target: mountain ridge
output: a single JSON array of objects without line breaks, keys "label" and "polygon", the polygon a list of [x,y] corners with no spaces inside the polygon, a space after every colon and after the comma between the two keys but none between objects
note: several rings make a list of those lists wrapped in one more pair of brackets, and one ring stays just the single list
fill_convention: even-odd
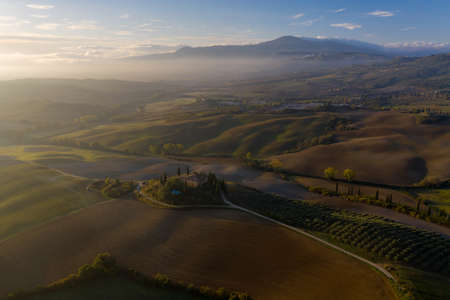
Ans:
[{"label": "mountain ridge", "polygon": [[381,46],[373,44],[356,41],[332,39],[322,39],[288,36],[283,36],[276,39],[255,44],[239,45],[220,45],[201,47],[194,47],[186,46],[179,49],[173,53],[148,55],[131,57],[130,59],[153,59],[194,58],[240,58],[295,57],[304,57],[322,55],[351,54],[360,54],[369,55],[386,56]]}]

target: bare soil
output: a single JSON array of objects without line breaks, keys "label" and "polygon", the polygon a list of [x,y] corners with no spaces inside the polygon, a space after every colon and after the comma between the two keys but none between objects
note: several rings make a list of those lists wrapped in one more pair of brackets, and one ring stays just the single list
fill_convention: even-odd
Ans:
[{"label": "bare soil", "polygon": [[183,210],[156,209],[136,201],[119,200],[96,205],[25,233],[0,244],[0,269],[4,275],[0,283],[0,296],[12,290],[27,288],[53,281],[75,271],[79,266],[89,262],[100,252],[109,251],[123,264],[149,275],[159,272],[164,273],[175,279],[216,287],[247,291],[257,299],[395,299],[392,289],[381,275],[359,261],[324,246],[304,236],[238,211],[221,209]]},{"label": "bare soil", "polygon": [[445,179],[450,177],[450,125],[429,125],[417,124],[414,115],[394,112],[378,112],[369,115],[355,123],[356,130],[339,132],[337,143],[312,147],[300,152],[277,156],[283,164],[285,169],[303,174],[322,176],[324,169],[331,166],[336,168],[342,172],[345,168],[350,168],[356,171],[358,180],[395,185],[409,185],[418,182],[428,176]]}]

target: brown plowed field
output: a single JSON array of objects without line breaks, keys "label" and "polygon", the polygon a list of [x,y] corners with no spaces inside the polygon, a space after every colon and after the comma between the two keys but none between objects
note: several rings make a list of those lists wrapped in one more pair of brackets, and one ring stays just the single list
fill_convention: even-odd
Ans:
[{"label": "brown plowed field", "polygon": [[340,132],[338,136],[339,142],[332,144],[312,147],[300,152],[282,155],[278,156],[286,169],[303,174],[322,176],[325,168],[332,166],[342,171],[347,168],[355,169],[358,180],[387,184],[406,185],[416,183],[428,176],[444,179],[450,178],[450,125],[430,125],[416,124],[414,115],[391,112],[379,112],[365,116],[362,120],[355,123],[356,130]]},{"label": "brown plowed field", "polygon": [[149,275],[159,272],[167,274],[172,278],[207,285],[247,291],[257,299],[395,299],[392,290],[383,277],[361,262],[326,247],[301,235],[243,213],[232,210],[173,210],[155,209],[135,201],[119,200],[95,205],[82,211],[27,232],[0,244],[0,268],[2,276],[0,283],[0,295],[4,295],[9,291],[48,283],[76,270],[80,265],[90,262],[98,252],[109,251],[123,264]]}]

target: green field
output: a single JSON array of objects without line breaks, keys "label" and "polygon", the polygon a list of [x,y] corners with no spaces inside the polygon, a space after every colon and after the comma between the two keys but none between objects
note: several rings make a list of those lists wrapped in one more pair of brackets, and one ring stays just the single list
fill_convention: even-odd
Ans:
[{"label": "green field", "polygon": [[149,147],[171,143],[183,145],[183,153],[190,155],[210,155],[227,156],[245,154],[249,151],[258,156],[264,156],[298,150],[304,143],[309,144],[313,138],[326,135],[333,131],[339,120],[332,114],[311,114],[306,116],[284,114],[218,114],[205,116],[199,112],[198,114],[186,115],[173,114],[165,120],[137,121],[103,125],[58,136],[53,138],[53,142],[68,145],[93,145],[95,142],[97,147],[133,153],[150,154]]},{"label": "green field", "polygon": [[401,291],[408,293],[414,297],[413,299],[421,300],[430,299],[450,299],[450,278],[442,276],[437,274],[421,271],[413,268],[401,266],[390,267],[390,270],[395,276],[399,278],[398,284]]},{"label": "green field", "polygon": [[444,210],[448,213],[450,213],[450,189],[432,189],[430,190],[426,190],[419,192],[418,193],[418,194],[422,199],[431,201],[431,206],[437,207]]},{"label": "green field", "polygon": [[70,147],[47,145],[33,145],[25,146],[21,145],[19,146],[10,146],[0,147],[0,156],[4,156],[14,158],[14,159],[26,162],[32,162],[61,161],[95,161],[103,159],[120,158],[129,157],[124,155],[87,149],[74,148]]},{"label": "green field", "polygon": [[106,200],[101,195],[86,191],[86,188],[90,181],[79,178],[63,175],[57,172],[41,166],[25,163],[16,163],[1,161],[0,174],[0,241],[17,233],[52,219],[66,214],[76,210]]}]

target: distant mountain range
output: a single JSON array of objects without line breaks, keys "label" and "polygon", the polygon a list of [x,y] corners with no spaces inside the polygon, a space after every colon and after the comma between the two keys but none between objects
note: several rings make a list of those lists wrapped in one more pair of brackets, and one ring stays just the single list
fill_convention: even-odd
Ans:
[{"label": "distant mountain range", "polygon": [[341,54],[385,55],[382,47],[372,44],[355,41],[338,40],[328,39],[300,38],[292,36],[285,36],[274,40],[257,44],[247,45],[231,45],[203,47],[182,47],[173,53],[150,55],[134,57],[131,59],[165,59],[188,58],[268,58],[293,57],[302,57],[306,58],[319,55],[323,56]]},{"label": "distant mountain range", "polygon": [[344,57],[360,58],[404,56],[419,56],[432,54],[446,51],[445,47],[438,48],[426,47],[424,46],[415,48],[410,46],[404,46],[398,45],[389,47],[353,40],[331,39],[302,38],[291,36],[285,36],[277,39],[256,44],[246,45],[232,45],[201,47],[183,47],[172,53],[141,56],[132,57],[133,60],[204,58],[218,59],[225,58],[289,58],[312,59],[320,58],[321,60],[328,59],[341,59]]}]

